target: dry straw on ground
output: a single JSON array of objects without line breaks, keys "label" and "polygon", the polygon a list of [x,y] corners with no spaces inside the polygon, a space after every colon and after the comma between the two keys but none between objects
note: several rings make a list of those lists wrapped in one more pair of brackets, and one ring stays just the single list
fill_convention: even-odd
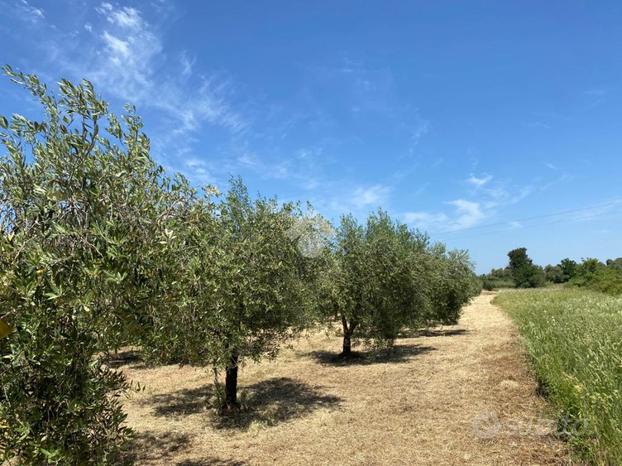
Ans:
[{"label": "dry straw on ground", "polygon": [[513,324],[505,314],[490,303],[492,294],[482,294],[466,309],[459,325],[435,329],[399,339],[393,352],[368,354],[347,364],[333,360],[332,355],[340,349],[340,339],[319,334],[302,339],[272,362],[245,366],[240,375],[248,409],[235,422],[219,419],[207,405],[212,388],[209,374],[206,370],[172,366],[149,369],[134,361],[123,366],[131,378],[145,385],[144,392],[132,394],[126,405],[129,423],[138,433],[133,452],[138,464],[150,465],[327,464],[413,464],[417,465],[480,464],[560,464],[568,462],[565,446],[553,436],[551,423],[546,421],[547,405],[538,396]]}]

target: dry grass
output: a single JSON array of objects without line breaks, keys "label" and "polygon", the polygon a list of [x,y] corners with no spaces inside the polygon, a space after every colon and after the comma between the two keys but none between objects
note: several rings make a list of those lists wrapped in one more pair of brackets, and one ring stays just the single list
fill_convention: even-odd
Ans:
[{"label": "dry grass", "polygon": [[212,390],[211,377],[206,370],[172,366],[148,369],[133,361],[123,367],[132,379],[145,385],[146,391],[132,395],[126,403],[129,424],[139,433],[133,452],[139,464],[218,465],[261,464],[558,464],[567,462],[565,446],[553,436],[550,424],[541,422],[547,406],[536,394],[536,386],[527,369],[525,357],[518,343],[516,330],[507,316],[490,303],[492,294],[483,294],[467,307],[459,325],[430,331],[398,340],[395,352],[368,354],[348,364],[337,362],[330,357],[340,349],[340,339],[318,334],[302,339],[272,362],[244,367],[241,373],[241,383],[249,409],[235,421],[222,421],[209,409],[207,401]]}]

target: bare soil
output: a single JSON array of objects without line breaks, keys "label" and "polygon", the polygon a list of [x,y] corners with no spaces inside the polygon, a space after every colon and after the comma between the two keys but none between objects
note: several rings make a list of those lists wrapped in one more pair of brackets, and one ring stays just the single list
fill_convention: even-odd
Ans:
[{"label": "bare soil", "polygon": [[554,436],[554,423],[547,418],[548,406],[538,395],[513,323],[500,309],[490,303],[494,294],[484,292],[465,308],[459,324],[411,334],[397,340],[394,351],[362,352],[358,358],[346,362],[333,359],[340,349],[340,338],[320,333],[301,338],[274,361],[247,365],[239,373],[246,410],[233,420],[219,418],[209,404],[213,388],[210,373],[205,369],[171,366],[149,369],[129,356],[122,367],[134,381],[144,384],[146,390],[131,395],[125,404],[129,423],[138,433],[132,452],[138,464],[149,465],[336,464],[340,465],[373,464],[445,465],[458,464],[506,465],[565,464],[569,462],[565,445]]}]

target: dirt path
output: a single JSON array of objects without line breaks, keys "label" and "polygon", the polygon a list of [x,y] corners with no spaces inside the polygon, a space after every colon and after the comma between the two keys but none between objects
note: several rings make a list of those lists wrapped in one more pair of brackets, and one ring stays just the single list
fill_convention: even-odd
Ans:
[{"label": "dirt path", "polygon": [[235,426],[221,424],[204,406],[204,400],[211,389],[205,371],[171,366],[151,370],[129,366],[128,372],[147,386],[146,391],[128,402],[129,421],[139,432],[138,461],[143,464],[341,464],[400,464],[423,465],[472,464],[562,464],[566,457],[565,446],[551,435],[551,423],[544,420],[547,405],[538,397],[512,322],[501,310],[491,304],[492,294],[481,294],[466,308],[459,325],[438,329],[410,338],[399,339],[395,351],[389,355],[369,357],[348,365],[336,363],[329,357],[340,347],[338,338],[315,335],[302,340],[272,363],[247,366],[242,372],[251,411]]}]

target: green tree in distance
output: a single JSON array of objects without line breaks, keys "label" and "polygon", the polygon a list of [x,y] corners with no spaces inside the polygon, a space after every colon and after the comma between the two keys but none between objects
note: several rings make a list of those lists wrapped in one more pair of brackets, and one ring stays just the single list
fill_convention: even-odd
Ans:
[{"label": "green tree in distance", "polygon": [[534,264],[527,254],[526,248],[518,248],[508,252],[509,262],[509,267],[514,281],[517,287],[522,288],[532,288],[544,285],[545,279],[543,270]]},{"label": "green tree in distance", "polygon": [[555,283],[564,283],[564,275],[561,266],[557,265],[558,266],[552,265],[546,265],[544,268],[545,277],[548,282]]},{"label": "green tree in distance", "polygon": [[568,258],[564,258],[560,263],[559,266],[561,270],[562,274],[562,282],[566,282],[570,280],[575,277],[577,270],[577,264],[575,261]]}]

